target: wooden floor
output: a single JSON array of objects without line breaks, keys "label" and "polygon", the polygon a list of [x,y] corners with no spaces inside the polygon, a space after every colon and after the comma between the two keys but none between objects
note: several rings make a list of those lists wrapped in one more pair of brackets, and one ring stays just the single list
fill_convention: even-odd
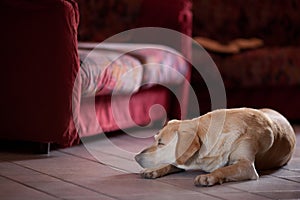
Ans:
[{"label": "wooden floor", "polygon": [[[244,200],[261,199],[300,199],[300,142],[298,142],[296,151],[290,163],[286,166],[279,170],[266,172],[256,181],[248,181],[236,183],[228,183],[211,187],[195,187],[193,184],[193,178],[201,172],[193,171],[170,175],[156,180],[147,180],[143,179],[136,173],[139,169],[132,157],[137,152],[146,145],[151,142],[151,139],[139,139],[123,134],[113,134],[109,139],[110,143],[103,142],[103,138],[93,138],[81,145],[70,148],[51,151],[50,155],[46,156],[27,153],[20,153],[22,151],[2,150],[0,154],[0,200],[43,200],[68,199],[77,200],[81,199],[86,200],[107,200],[120,199],[124,200],[147,199],[151,200],[156,199],[181,199],[188,200],[203,199],[207,200],[220,199],[240,199]],[[300,140],[300,126],[295,126],[298,141]],[[151,134],[154,130],[148,130],[137,134]]]}]

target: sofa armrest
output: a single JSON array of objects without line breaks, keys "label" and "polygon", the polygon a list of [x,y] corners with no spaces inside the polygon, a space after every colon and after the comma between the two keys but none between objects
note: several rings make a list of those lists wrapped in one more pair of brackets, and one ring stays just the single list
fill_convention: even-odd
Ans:
[{"label": "sofa armrest", "polygon": [[0,11],[1,15],[0,22],[2,31],[0,32],[1,50],[2,76],[0,80],[0,88],[3,98],[0,98],[1,112],[0,116],[2,133],[0,137],[8,139],[27,140],[41,142],[52,142],[57,143],[63,146],[69,146],[77,139],[76,132],[72,123],[72,95],[73,85],[79,68],[79,64],[77,50],[77,28],[79,19],[77,4],[72,0],[45,0],[41,1],[37,0],[32,1],[24,0],[2,0],[0,4]]},{"label": "sofa armrest", "polygon": [[190,0],[163,0],[165,1],[157,0],[143,0],[140,7],[140,15],[138,19],[138,27],[160,27],[167,28],[178,31],[187,35],[191,36],[192,26],[192,15],[191,10],[192,4]]}]

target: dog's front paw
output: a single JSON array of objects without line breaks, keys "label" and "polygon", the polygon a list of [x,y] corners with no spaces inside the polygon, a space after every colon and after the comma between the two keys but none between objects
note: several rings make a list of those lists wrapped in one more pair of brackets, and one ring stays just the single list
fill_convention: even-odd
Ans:
[{"label": "dog's front paw", "polygon": [[222,181],[218,178],[215,176],[211,174],[202,174],[204,175],[200,175],[195,178],[194,183],[195,186],[212,186],[218,183],[222,183]]},{"label": "dog's front paw", "polygon": [[149,169],[147,169],[143,171],[142,170],[141,175],[142,177],[148,179],[154,179],[160,177],[160,176],[157,170]]}]

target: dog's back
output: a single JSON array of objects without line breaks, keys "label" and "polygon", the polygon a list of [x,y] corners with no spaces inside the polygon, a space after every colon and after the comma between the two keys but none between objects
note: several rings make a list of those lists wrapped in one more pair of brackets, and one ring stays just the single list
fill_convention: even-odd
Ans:
[{"label": "dog's back", "polygon": [[272,147],[268,151],[257,154],[255,162],[255,165],[258,170],[277,168],[282,166],[286,164],[290,160],[295,148],[295,144],[296,140],[294,131],[287,119],[277,112],[273,110],[269,109],[260,109],[267,117],[271,119],[272,123],[272,129],[274,137],[274,141]]}]

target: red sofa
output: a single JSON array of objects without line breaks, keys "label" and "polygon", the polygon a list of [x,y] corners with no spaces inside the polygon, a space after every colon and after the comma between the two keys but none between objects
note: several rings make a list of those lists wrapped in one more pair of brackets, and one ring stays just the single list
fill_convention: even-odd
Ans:
[{"label": "red sofa", "polygon": [[[245,50],[235,54],[229,54],[209,52],[216,64],[221,74],[225,85],[227,100],[227,107],[239,107],[243,106],[259,108],[268,107],[275,109],[284,114],[288,119],[299,121],[300,119],[299,107],[300,97],[300,36],[300,17],[299,13],[300,5],[300,1],[261,1],[257,0],[251,1],[246,1],[236,0],[232,1],[214,0],[193,0],[193,37],[205,37],[216,41],[222,44],[225,44],[237,38],[260,38],[265,43],[262,47],[250,50]],[[204,113],[211,110],[209,96],[205,84],[199,74],[192,72],[192,83],[198,97],[200,104],[200,111]]]},{"label": "red sofa", "polygon": [[[134,124],[124,122],[122,127],[116,126],[111,114],[110,103],[111,96],[107,95],[90,99],[81,99],[80,90],[76,90],[74,97],[73,88],[80,66],[78,52],[77,28],[80,20],[79,38],[83,41],[100,41],[120,31],[135,27],[152,26],[159,26],[176,30],[187,34],[191,34],[191,17],[189,0],[167,1],[148,0],[138,1],[97,1],[103,6],[99,11],[97,6],[91,4],[97,2],[79,1],[79,6],[81,13],[81,21],[77,2],[70,0],[45,0],[41,1],[13,0],[5,0],[0,2],[0,11],[1,15],[0,22],[4,31],[0,33],[2,47],[1,54],[4,75],[0,80],[3,97],[0,101],[1,109],[1,130],[0,138],[7,140],[22,140],[50,144],[55,144],[61,147],[67,147],[79,143],[80,139],[76,125],[79,119],[73,119],[73,112],[79,112],[76,106],[74,110],[74,104],[88,106],[90,100],[95,102],[95,107],[97,114],[97,123],[101,124],[104,132],[130,127]],[[179,118],[186,112],[184,107],[180,110],[170,91],[160,86],[155,86],[148,88],[142,89],[130,97],[130,114],[134,122],[143,125],[149,123],[149,108],[153,105],[158,103],[164,107],[171,118]],[[107,32],[107,26],[106,15],[112,16],[115,20],[118,14],[114,15],[114,11],[119,12],[122,20],[128,11],[122,9],[127,8],[131,11],[134,6],[135,19],[126,19],[126,24],[109,22],[109,26],[114,25],[113,32]],[[181,98],[177,100],[183,105],[187,102],[187,90],[185,85],[179,85],[177,89],[181,91]],[[182,41],[177,41],[174,48],[184,53],[188,53],[188,46]],[[153,17],[167,8],[170,12],[160,16],[161,20],[153,20]],[[98,134],[92,131],[86,130],[84,136]],[[98,22],[99,18],[106,23]],[[157,119],[165,115],[157,115]],[[189,79],[189,72],[185,78]],[[107,118],[102,118],[105,114]]]},{"label": "red sofa", "polygon": [[77,51],[77,29],[79,21],[79,14],[77,4],[71,0],[54,0],[36,1],[16,0],[12,1],[8,0],[0,1],[0,11],[1,15],[0,22],[3,26],[0,34],[0,38],[2,46],[1,51],[1,58],[3,65],[3,74],[6,74],[0,80],[3,97],[0,101],[1,109],[0,117],[1,121],[2,131],[0,135],[1,139],[7,139],[33,141],[44,143],[57,143],[63,146],[67,146],[79,142],[76,132],[72,117],[72,92],[73,86],[79,67],[79,63]]}]

